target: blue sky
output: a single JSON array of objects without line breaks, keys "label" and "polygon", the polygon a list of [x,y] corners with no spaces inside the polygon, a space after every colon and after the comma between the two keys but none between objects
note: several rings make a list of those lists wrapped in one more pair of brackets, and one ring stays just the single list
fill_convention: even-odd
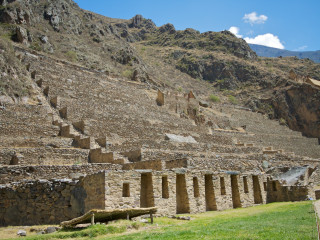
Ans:
[{"label": "blue sky", "polygon": [[153,0],[74,0],[81,8],[113,18],[129,19],[138,14],[142,14],[145,18],[149,18],[153,20],[158,27],[167,23],[172,23],[178,31],[187,28],[193,28],[201,32],[229,30],[243,38],[248,42],[253,43],[291,50],[308,51],[320,50],[320,0],[230,0]]}]

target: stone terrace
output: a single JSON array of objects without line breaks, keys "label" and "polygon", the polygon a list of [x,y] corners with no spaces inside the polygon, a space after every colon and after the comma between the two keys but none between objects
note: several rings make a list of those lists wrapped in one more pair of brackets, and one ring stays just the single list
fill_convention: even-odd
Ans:
[{"label": "stone terrace", "polygon": [[[309,150],[304,151],[306,156],[317,157],[318,146],[312,146],[313,140],[302,137],[278,124],[273,135],[267,131],[268,126],[274,125],[274,121],[267,120],[259,114],[236,109],[230,106],[221,106],[221,109],[199,107],[196,100],[196,105],[191,105],[194,110],[205,114],[206,120],[214,123],[208,124],[196,124],[189,116],[184,116],[186,101],[182,96],[170,95],[165,101],[170,101],[162,107],[156,104],[157,92],[148,85],[119,78],[114,78],[104,73],[94,71],[61,61],[57,61],[47,57],[27,54],[24,58],[24,63],[30,65],[30,74],[35,83],[35,87],[39,93],[39,104],[26,104],[6,107],[2,112],[4,116],[1,120],[2,134],[5,140],[0,147],[1,164],[6,165],[10,164],[13,156],[18,153],[23,155],[18,165],[63,165],[86,164],[87,162],[98,163],[99,161],[92,160],[92,155],[102,155],[109,159],[103,162],[124,164],[123,169],[154,169],[161,170],[185,167],[201,169],[209,167],[221,171],[225,170],[246,171],[250,170],[258,172],[270,167],[282,166],[317,165],[318,161],[293,154],[287,151],[297,152],[290,145],[289,140],[297,140],[303,146],[310,145]],[[165,133],[175,134],[181,136],[192,136],[197,143],[184,143],[165,140]],[[235,127],[246,125],[248,130],[243,132],[231,131],[221,131],[213,126],[227,126],[229,121]],[[273,145],[266,136],[275,136],[274,144],[283,141],[288,143]],[[263,149],[270,146],[278,147],[274,149]],[[102,150],[92,152],[97,148]]]},{"label": "stone terrace", "polygon": [[278,121],[270,120],[264,115],[248,111],[245,111],[231,107],[226,106],[222,109],[224,113],[230,114],[232,121],[233,125],[239,126],[246,125],[248,134],[238,136],[239,141],[246,142],[253,142],[257,145],[266,147],[268,146],[272,146],[276,149],[282,149],[288,152],[293,152],[297,155],[311,157],[311,158],[320,159],[320,146],[316,138],[309,138],[303,137],[300,132],[292,131],[288,127],[280,125]]}]

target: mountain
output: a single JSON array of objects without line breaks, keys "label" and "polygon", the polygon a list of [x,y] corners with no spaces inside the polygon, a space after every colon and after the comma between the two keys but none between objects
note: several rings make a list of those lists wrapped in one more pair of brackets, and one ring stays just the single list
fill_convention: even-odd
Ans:
[{"label": "mountain", "polygon": [[257,53],[258,56],[265,57],[280,57],[280,56],[284,57],[293,56],[297,57],[301,59],[308,58],[317,63],[320,63],[320,50],[316,51],[292,51],[279,49],[260,45],[254,44],[249,44],[250,48]]},{"label": "mountain", "polygon": [[[18,102],[25,97],[36,98],[32,84],[28,79],[24,79],[25,73],[25,68],[13,55],[14,48],[22,48],[72,63],[91,70],[101,72],[111,76],[128,79],[145,84],[154,89],[169,90],[191,90],[197,95],[207,100],[211,94],[219,96],[222,102],[227,102],[231,99],[236,99],[238,104],[248,107],[255,111],[266,113],[271,118],[282,118],[288,122],[290,128],[302,132],[310,137],[320,137],[319,129],[320,113],[314,113],[315,105],[314,99],[318,99],[317,92],[312,90],[312,94],[306,99],[299,99],[308,103],[303,111],[299,110],[299,105],[292,106],[292,102],[285,102],[280,105],[273,101],[275,94],[279,92],[279,99],[288,100],[282,97],[290,87],[299,84],[296,80],[308,76],[314,79],[320,79],[320,65],[308,59],[298,59],[293,57],[273,58],[261,58],[254,52],[244,40],[238,38],[228,31],[216,32],[210,31],[202,33],[194,29],[176,30],[172,24],[168,23],[159,27],[150,19],[146,19],[139,14],[130,19],[115,19],[99,15],[82,9],[71,0],[60,0],[52,1],[40,0],[18,1],[0,1],[0,49],[3,53],[0,57],[0,66],[5,73],[0,76],[0,96]],[[290,115],[278,115],[281,111],[280,106],[290,110]],[[293,72],[299,77],[295,80],[289,79],[289,72]],[[304,91],[299,86],[297,91]]]}]

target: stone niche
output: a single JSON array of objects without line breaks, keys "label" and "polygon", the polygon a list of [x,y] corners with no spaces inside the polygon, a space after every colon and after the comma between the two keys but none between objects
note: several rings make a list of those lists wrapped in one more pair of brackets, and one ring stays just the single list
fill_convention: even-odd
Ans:
[{"label": "stone niche", "polygon": [[[255,176],[251,174],[245,175],[246,176],[232,173],[217,173],[205,170],[190,170],[182,168],[178,169],[157,171],[146,170],[108,171],[106,174],[106,209],[149,207],[158,207],[157,215],[168,215],[184,213],[189,213],[193,214],[208,211],[213,211],[252,206],[255,204],[261,204],[266,202],[266,191],[262,191],[265,176]],[[242,180],[245,179],[246,183]]]}]

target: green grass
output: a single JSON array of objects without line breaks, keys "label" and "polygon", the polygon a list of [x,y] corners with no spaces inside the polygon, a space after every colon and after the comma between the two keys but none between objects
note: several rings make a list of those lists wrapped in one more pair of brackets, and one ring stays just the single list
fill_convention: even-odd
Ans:
[{"label": "green grass", "polygon": [[116,237],[112,239],[115,239],[180,239],[267,239],[277,240],[294,239],[316,239],[316,226],[314,214],[311,210],[312,206],[312,202],[300,202],[296,203],[276,203],[243,209],[230,210],[222,212],[209,212],[202,214],[192,216],[194,220],[177,225],[173,220],[160,219],[156,219],[156,223],[160,225],[169,225],[156,230]]},{"label": "green grass", "polygon": [[52,234],[28,237],[23,239],[29,240],[66,239],[123,239],[127,240],[134,239],[168,239],[172,240],[177,239],[268,239],[276,240],[307,239],[316,239],[316,225],[312,202],[297,202],[275,203],[247,208],[234,209],[218,212],[208,212],[191,216],[192,221],[185,221],[168,218],[155,218],[155,224],[145,224],[138,222],[131,222],[124,220],[106,225],[97,225],[91,226],[83,230],[62,230],[57,233]]},{"label": "green grass", "polygon": [[230,95],[228,95],[229,102],[233,104],[237,104],[237,100],[234,96]]},{"label": "green grass", "polygon": [[72,51],[68,51],[67,53],[66,51],[66,56],[69,61],[73,62],[77,62],[78,61],[78,57],[76,52]]},{"label": "green grass", "polygon": [[[67,239],[92,238],[103,235],[110,234],[121,233],[125,231],[126,231],[126,226],[110,226],[102,225],[97,225],[89,226],[89,227],[85,229],[76,230],[72,229],[63,229],[56,233],[51,234],[37,235],[23,238],[23,239],[28,240],[38,240],[59,239]],[[20,239],[22,238],[17,238]]]},{"label": "green grass", "polygon": [[213,94],[211,94],[209,98],[212,102],[220,102],[220,98],[217,96]]}]

